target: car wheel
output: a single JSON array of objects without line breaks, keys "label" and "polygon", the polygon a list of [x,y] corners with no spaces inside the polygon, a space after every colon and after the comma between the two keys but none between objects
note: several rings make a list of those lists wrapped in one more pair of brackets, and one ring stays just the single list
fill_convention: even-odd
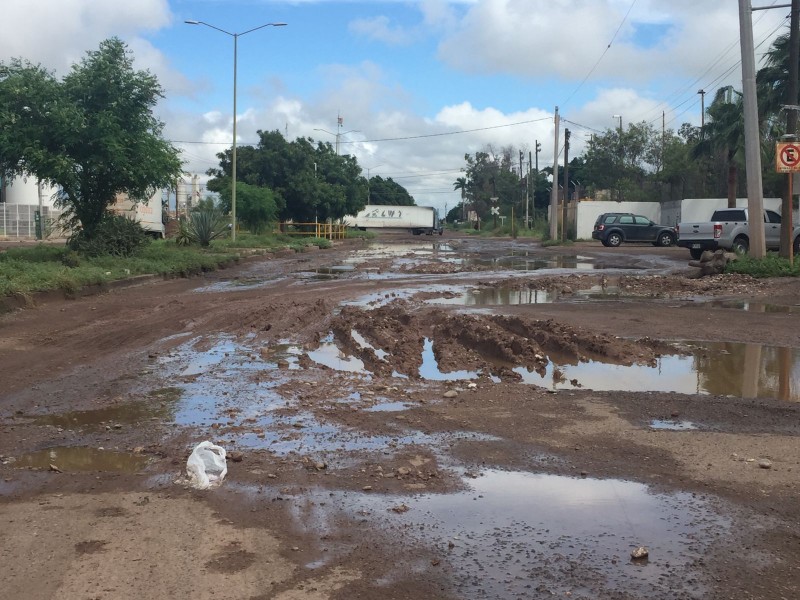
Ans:
[{"label": "car wheel", "polygon": [[689,250],[691,258],[695,260],[699,260],[701,257],[704,251],[703,249],[695,249],[693,248]]},{"label": "car wheel", "polygon": [[747,238],[743,236],[740,236],[735,239],[732,246],[733,251],[739,254],[747,254],[749,250],[749,242]]},{"label": "car wheel", "polygon": [[795,238],[793,245],[793,253],[795,257],[799,254],[800,254],[800,236],[799,236]]},{"label": "car wheel", "polygon": [[607,236],[606,241],[606,245],[610,247],[616,247],[620,246],[623,241],[622,235],[616,232],[612,232]]},{"label": "car wheel", "polygon": [[668,232],[662,232],[657,239],[657,245],[663,247],[668,247],[674,245],[675,241],[674,236]]}]

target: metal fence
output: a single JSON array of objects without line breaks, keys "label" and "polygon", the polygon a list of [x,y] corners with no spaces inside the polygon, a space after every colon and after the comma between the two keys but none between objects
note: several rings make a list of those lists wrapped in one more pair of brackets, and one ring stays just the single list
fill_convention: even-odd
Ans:
[{"label": "metal fence", "polygon": [[[39,209],[38,205],[28,205],[0,203],[0,237],[13,238],[19,239],[23,238],[36,239],[36,223],[35,214]],[[48,237],[52,233],[61,212],[46,206],[42,206],[42,229],[44,237]]]}]

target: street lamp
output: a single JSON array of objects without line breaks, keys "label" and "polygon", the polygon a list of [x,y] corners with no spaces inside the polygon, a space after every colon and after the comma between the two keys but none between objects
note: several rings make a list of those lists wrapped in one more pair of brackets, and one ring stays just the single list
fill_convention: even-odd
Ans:
[{"label": "street lamp", "polygon": [[320,131],[326,133],[335,137],[335,153],[338,157],[339,153],[339,142],[340,136],[349,134],[350,133],[360,133],[360,130],[353,130],[347,131],[343,133],[334,133],[322,128],[314,128],[313,131]]},{"label": "street lamp", "polygon": [[701,96],[701,136],[702,138],[704,127],[704,116],[705,112],[704,103],[704,97],[706,93],[704,89],[700,89],[696,92]]},{"label": "street lamp", "polygon": [[619,119],[619,130],[620,136],[622,133],[622,115],[612,115],[612,118],[617,119]]},{"label": "street lamp", "polygon": [[370,173],[371,169],[375,169],[379,167],[383,166],[383,164],[379,164],[371,167],[369,167],[366,169],[368,173],[367,179],[368,187],[368,198],[367,205],[371,205],[370,184]]},{"label": "street lamp", "polygon": [[277,27],[285,26],[288,24],[282,22],[268,23],[253,28],[240,33],[236,33],[230,32],[210,24],[203,21],[191,20],[186,20],[184,23],[192,25],[203,25],[221,32],[232,37],[234,41],[233,82],[233,126],[232,159],[231,218],[232,223],[231,238],[234,242],[236,238],[236,190],[237,168],[237,67],[238,37],[257,30],[270,26]]}]

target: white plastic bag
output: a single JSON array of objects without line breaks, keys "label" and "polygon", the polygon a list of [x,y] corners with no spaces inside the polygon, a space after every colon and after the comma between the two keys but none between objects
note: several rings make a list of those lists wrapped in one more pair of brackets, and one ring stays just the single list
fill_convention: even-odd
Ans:
[{"label": "white plastic bag", "polygon": [[188,459],[186,468],[190,485],[197,489],[206,489],[219,486],[222,482],[227,472],[226,453],[225,449],[208,441],[203,441],[194,448]]}]

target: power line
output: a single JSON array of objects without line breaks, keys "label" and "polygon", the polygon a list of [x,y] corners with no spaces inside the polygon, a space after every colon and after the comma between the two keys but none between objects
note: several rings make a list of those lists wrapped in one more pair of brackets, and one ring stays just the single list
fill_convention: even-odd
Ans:
[{"label": "power line", "polygon": [[633,0],[629,8],[612,37],[612,38],[603,52],[594,65],[579,84],[561,105],[564,106],[571,100],[597,68],[604,57],[612,45],[637,1],[638,0]]}]

